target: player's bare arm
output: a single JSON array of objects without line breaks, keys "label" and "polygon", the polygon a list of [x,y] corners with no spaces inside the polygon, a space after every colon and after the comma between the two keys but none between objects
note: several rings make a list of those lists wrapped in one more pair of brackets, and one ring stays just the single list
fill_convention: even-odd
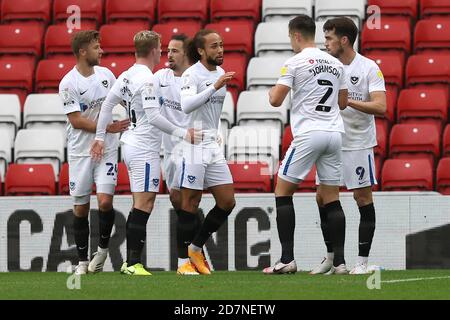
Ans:
[{"label": "player's bare arm", "polygon": [[[96,133],[96,129],[97,123],[87,118],[81,116],[81,112],[74,112],[67,115],[70,122],[74,129],[83,130],[92,133]],[[127,120],[123,120],[117,121],[112,123],[107,126],[107,133],[119,133],[124,131],[128,129],[129,123],[129,119],[125,119]]]},{"label": "player's bare arm", "polygon": [[343,89],[339,91],[338,103],[340,110],[344,110],[347,106],[349,101],[348,98],[348,91],[347,89]]},{"label": "player's bare arm", "polygon": [[290,90],[291,89],[287,86],[279,84],[277,84],[270,89],[269,94],[269,100],[270,104],[274,107],[278,107],[282,105],[283,102]]},{"label": "player's bare arm", "polygon": [[348,106],[365,113],[370,114],[381,116],[385,115],[386,109],[386,93],[383,91],[375,91],[370,93],[370,101],[358,101],[350,99],[348,101]]}]

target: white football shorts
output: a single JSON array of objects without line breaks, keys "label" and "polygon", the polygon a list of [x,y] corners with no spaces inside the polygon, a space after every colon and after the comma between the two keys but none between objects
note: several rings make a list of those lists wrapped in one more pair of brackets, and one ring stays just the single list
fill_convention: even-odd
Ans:
[{"label": "white football shorts", "polygon": [[160,162],[159,149],[157,152],[153,151],[149,151],[126,144],[122,144],[122,149],[124,160],[128,170],[131,192],[159,192],[161,180],[160,177]]},{"label": "white football shorts", "polygon": [[337,186],[340,185],[342,161],[341,157],[342,135],[340,132],[321,131],[311,131],[303,134],[299,137],[294,139],[286,153],[278,172],[278,177],[289,182],[296,184],[300,183],[308,174],[314,164],[316,164],[317,172],[321,182],[325,185]]}]

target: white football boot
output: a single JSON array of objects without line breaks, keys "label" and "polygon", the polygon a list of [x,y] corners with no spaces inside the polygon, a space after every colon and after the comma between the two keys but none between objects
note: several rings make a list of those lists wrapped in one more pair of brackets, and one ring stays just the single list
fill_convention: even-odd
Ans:
[{"label": "white football boot", "polygon": [[108,255],[108,249],[106,249],[98,248],[98,251],[94,253],[88,267],[88,272],[92,273],[96,273],[102,271],[103,269],[104,264]]},{"label": "white football boot", "polygon": [[348,271],[345,264],[340,264],[340,265],[336,267],[332,266],[330,270],[326,273],[324,274],[327,275],[334,275],[332,274],[339,275],[347,275],[348,273]]},{"label": "white football boot", "polygon": [[89,261],[80,261],[78,265],[75,268],[75,275],[84,275],[88,273],[88,267]]},{"label": "white football boot", "polygon": [[266,274],[293,274],[298,271],[297,270],[297,266],[295,260],[292,260],[291,262],[287,264],[281,263],[281,261],[277,261],[274,266],[268,267],[264,269],[263,268],[263,273]]},{"label": "white football boot", "polygon": [[320,264],[311,271],[310,272],[309,274],[313,275],[318,274],[324,274],[330,271],[330,270],[333,266],[333,260],[326,257],[324,257],[324,258]]},{"label": "white football boot", "polygon": [[371,273],[368,269],[367,264],[363,263],[357,263],[353,269],[349,272],[349,274],[356,275],[370,274]]}]

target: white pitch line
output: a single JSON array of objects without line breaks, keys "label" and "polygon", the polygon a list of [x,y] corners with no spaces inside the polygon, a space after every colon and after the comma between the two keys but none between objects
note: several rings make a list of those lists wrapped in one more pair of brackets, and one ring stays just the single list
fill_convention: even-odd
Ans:
[{"label": "white pitch line", "polygon": [[445,279],[450,279],[450,276],[445,276],[443,277],[437,277],[419,278],[399,279],[395,280],[391,280],[381,281],[381,283],[391,283],[406,282],[419,281],[428,280]]}]

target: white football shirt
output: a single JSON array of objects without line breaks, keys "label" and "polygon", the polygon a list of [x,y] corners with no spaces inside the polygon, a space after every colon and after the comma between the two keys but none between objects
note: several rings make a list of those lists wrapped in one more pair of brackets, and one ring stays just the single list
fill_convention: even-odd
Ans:
[{"label": "white football shirt", "polygon": [[[224,100],[226,93],[226,86],[223,86],[222,88],[214,92],[204,105],[192,112],[188,127],[201,129],[205,135],[210,135],[213,139],[206,139],[200,144],[203,146],[217,147],[216,138],[218,132],[218,128]],[[205,90],[216,82],[225,72],[221,67],[217,66],[217,70],[210,71],[199,61],[187,69],[182,76],[182,81],[181,96],[193,96]]]},{"label": "white football shirt", "polygon": [[[176,126],[184,129],[188,129],[191,117],[191,114],[184,113],[181,107],[181,100],[180,96],[181,86],[181,77],[176,77],[172,69],[166,68],[157,71],[154,75],[154,84],[159,100],[161,115],[165,117],[169,121]],[[173,149],[181,140],[177,137],[162,132],[163,137],[162,138],[165,152],[171,153]]]},{"label": "white football shirt", "polygon": [[[386,91],[383,74],[375,62],[357,53],[350,65],[344,65],[346,76],[346,80],[348,88],[348,98],[359,101],[370,101],[370,93],[377,91]],[[359,150],[373,147],[377,145],[375,119],[373,115],[362,112],[351,107],[347,107],[346,109],[341,111],[346,133],[343,138],[343,150]]]},{"label": "white football shirt", "polygon": [[[94,74],[88,77],[83,76],[77,71],[76,66],[64,76],[59,85],[59,94],[63,102],[63,109],[65,114],[69,114],[77,111],[81,112],[81,116],[96,122],[97,121],[101,106],[111,88],[114,84],[116,80],[113,74],[109,69],[98,66],[94,66]],[[67,123],[67,137],[68,143],[67,145],[69,157],[79,157],[90,156],[90,149],[96,134],[79,129],[74,129],[69,120]],[[118,134],[107,134],[106,139],[107,152],[118,148]]]},{"label": "white football shirt", "polygon": [[305,48],[299,53],[287,60],[281,71],[281,76],[277,83],[287,86],[293,90],[291,116],[291,126],[294,139],[303,133],[316,130],[344,132],[344,127],[338,103],[339,90],[347,89],[343,64],[338,60],[327,53],[317,48]]},{"label": "white football shirt", "polygon": [[145,113],[145,108],[155,107],[159,107],[154,87],[153,80],[154,76],[152,72],[147,66],[140,64],[134,64],[132,67],[120,75],[111,91],[115,95],[122,98],[122,103],[125,107],[130,120],[130,125],[127,131],[122,134],[121,141],[129,145],[145,150],[159,152],[161,145],[161,131],[150,124]]}]

